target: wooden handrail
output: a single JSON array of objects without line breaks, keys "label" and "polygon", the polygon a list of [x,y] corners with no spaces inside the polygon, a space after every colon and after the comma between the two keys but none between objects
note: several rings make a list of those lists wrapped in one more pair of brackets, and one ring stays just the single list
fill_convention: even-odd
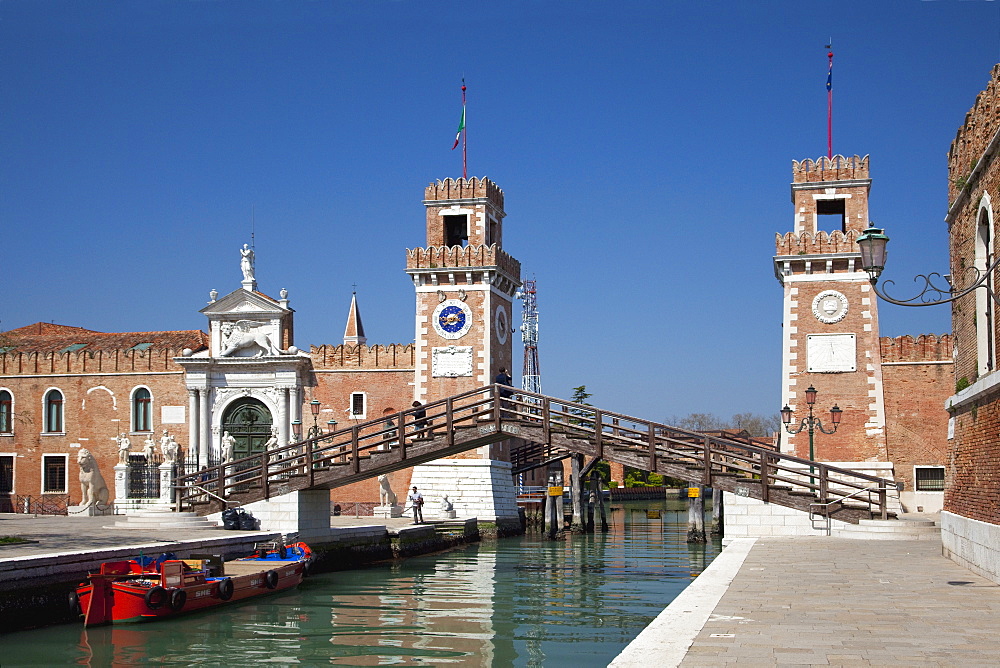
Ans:
[{"label": "wooden handrail", "polygon": [[[523,429],[538,428],[543,446],[540,456],[548,460],[561,459],[560,451],[579,452],[599,458],[629,456],[652,472],[677,463],[691,470],[691,481],[710,486],[718,475],[736,475],[749,481],[759,475],[760,497],[766,501],[773,498],[770,487],[782,484],[813,492],[821,500],[844,496],[838,490],[860,490],[875,485],[886,487],[894,483],[889,480],[786,454],[741,440],[732,440],[521,390],[509,398],[500,395],[511,388],[493,384],[392,414],[396,425],[386,428],[384,416],[353,424],[328,433],[178,477],[177,510],[195,494],[183,495],[183,488],[193,488],[205,473],[218,482],[222,497],[241,487],[259,484],[263,498],[269,498],[276,483],[284,490],[290,488],[289,477],[300,477],[293,489],[303,489],[331,483],[329,471],[347,463],[354,480],[366,474],[361,461],[378,452],[381,470],[405,468],[413,450],[420,453],[417,461],[428,461],[427,447],[410,437],[427,430],[416,426],[415,412],[424,411],[424,419],[436,425],[443,419],[444,433],[435,446],[441,451],[453,452],[467,442],[495,442],[505,438],[506,421],[516,421]],[[883,490],[878,499],[867,502],[883,516],[887,516],[887,497]],[[484,418],[490,429],[462,429],[466,427],[482,427]],[[553,438],[559,438],[559,448],[553,448]]]}]

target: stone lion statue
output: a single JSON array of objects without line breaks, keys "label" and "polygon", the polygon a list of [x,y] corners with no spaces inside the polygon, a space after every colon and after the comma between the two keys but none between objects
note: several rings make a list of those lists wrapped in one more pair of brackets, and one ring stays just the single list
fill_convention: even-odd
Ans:
[{"label": "stone lion statue", "polygon": [[383,474],[378,476],[380,488],[379,492],[380,496],[380,504],[386,506],[393,506],[397,505],[397,495],[392,491],[389,480],[387,475]]},{"label": "stone lion statue", "polygon": [[82,448],[78,454],[77,462],[80,468],[79,479],[81,486],[82,499],[80,505],[84,506],[107,505],[109,501],[109,491],[102,475],[97,467],[94,457],[86,448]]},{"label": "stone lion statue", "polygon": [[221,331],[223,336],[223,350],[219,352],[220,357],[230,356],[237,352],[246,348],[256,347],[259,349],[254,357],[266,356],[276,356],[285,352],[273,343],[270,337],[266,332],[261,330],[265,323],[246,320],[241,320],[234,323],[223,323]]}]

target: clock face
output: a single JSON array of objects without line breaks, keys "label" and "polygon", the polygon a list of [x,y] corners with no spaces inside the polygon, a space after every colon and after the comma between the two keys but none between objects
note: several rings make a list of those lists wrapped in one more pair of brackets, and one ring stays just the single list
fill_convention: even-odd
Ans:
[{"label": "clock face", "polygon": [[500,344],[506,343],[509,331],[509,324],[506,310],[503,305],[499,305],[496,310],[494,322],[497,339]]},{"label": "clock face", "polygon": [[827,290],[818,294],[814,299],[812,305],[814,316],[821,322],[828,324],[839,322],[846,317],[848,310],[848,301],[845,295],[835,290]]},{"label": "clock face", "polygon": [[472,313],[470,308],[463,302],[459,300],[445,300],[437,306],[432,316],[432,324],[435,330],[444,339],[458,339],[465,335],[472,326]]}]

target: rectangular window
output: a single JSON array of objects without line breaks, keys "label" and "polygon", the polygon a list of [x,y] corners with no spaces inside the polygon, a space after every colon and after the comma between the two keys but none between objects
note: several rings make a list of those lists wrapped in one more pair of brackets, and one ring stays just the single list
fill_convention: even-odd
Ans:
[{"label": "rectangular window", "polygon": [[916,491],[935,492],[940,492],[944,491],[945,481],[945,467],[929,467],[919,466],[915,468],[915,485]]},{"label": "rectangular window", "polygon": [[830,232],[837,230],[846,233],[846,200],[841,198],[831,199],[821,199],[817,198],[816,202],[817,206],[817,231],[825,231]]},{"label": "rectangular window", "polygon": [[464,214],[460,215],[447,215],[443,216],[445,227],[445,245],[450,247],[455,246],[460,246],[464,247],[468,242],[468,216]]},{"label": "rectangular window", "polygon": [[45,455],[43,458],[43,492],[48,493],[66,493],[67,455]]},{"label": "rectangular window", "polygon": [[365,393],[359,392],[351,393],[351,400],[350,417],[354,419],[365,419],[366,413],[366,398]]},{"label": "rectangular window", "polygon": [[[0,455],[0,495],[8,495],[13,493],[14,489],[13,483],[14,463],[14,455]],[[0,498],[0,506],[4,501]],[[6,513],[11,511],[2,511]]]}]

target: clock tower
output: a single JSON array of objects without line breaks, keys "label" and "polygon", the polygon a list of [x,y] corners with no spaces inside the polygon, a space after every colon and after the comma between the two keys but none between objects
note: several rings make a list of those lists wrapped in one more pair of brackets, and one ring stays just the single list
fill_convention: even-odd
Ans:
[{"label": "clock tower", "polygon": [[421,401],[438,399],[492,383],[500,367],[512,368],[512,297],[520,284],[520,263],[503,251],[502,226],[505,215],[503,191],[487,178],[437,180],[425,189],[427,247],[407,250],[407,272],[412,278],[416,292],[416,352],[415,397]]},{"label": "clock tower", "polygon": [[[515,291],[521,286],[519,262],[503,251],[504,192],[487,178],[437,180],[426,187],[424,201],[426,212],[426,247],[407,250],[407,273],[411,276],[416,293],[414,398],[425,403],[492,384],[501,367],[512,370],[512,307]],[[458,512],[495,522],[500,534],[518,532],[520,526],[507,443],[502,442],[413,468],[411,483],[425,495],[436,496],[448,495]]]},{"label": "clock tower", "polygon": [[[793,408],[795,424],[809,414],[804,391],[812,385],[819,392],[814,412],[828,428],[830,408],[836,403],[843,411],[841,424],[836,434],[815,433],[814,448],[816,460],[830,462],[886,462],[885,408],[883,394],[877,303],[866,273],[862,269],[856,239],[868,225],[869,158],[839,156],[793,162],[791,197],[795,211],[793,232],[777,235],[773,270],[784,291],[783,308],[782,403]],[[782,451],[806,458],[810,455],[808,430],[793,436],[783,432]]]}]

